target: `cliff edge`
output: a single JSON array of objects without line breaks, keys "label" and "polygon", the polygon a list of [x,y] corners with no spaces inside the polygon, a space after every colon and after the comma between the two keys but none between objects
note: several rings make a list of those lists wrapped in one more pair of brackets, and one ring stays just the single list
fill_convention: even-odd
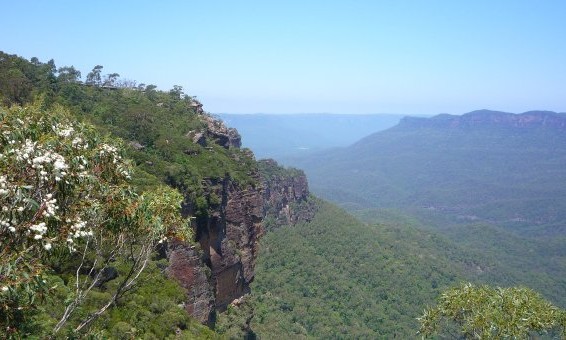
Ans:
[{"label": "cliff edge", "polygon": [[[194,216],[193,223],[196,245],[175,241],[169,242],[166,253],[169,261],[167,274],[178,281],[186,289],[187,295],[185,306],[187,312],[201,322],[210,325],[215,323],[216,313],[224,311],[229,304],[250,292],[250,285],[254,278],[254,272],[260,238],[264,231],[264,226],[271,228],[310,220],[314,215],[314,205],[308,203],[309,193],[307,179],[302,171],[295,169],[284,169],[273,160],[263,160],[256,163],[251,152],[239,153],[239,162],[252,162],[253,166],[247,170],[246,176],[251,180],[246,182],[238,181],[228,175],[218,178],[205,178],[202,182],[205,197],[208,205],[205,211],[199,208],[199,202],[192,197],[186,197],[183,210],[186,216]],[[235,129],[227,128],[224,123],[207,115],[202,115],[203,124],[201,129],[189,132],[186,136],[189,141],[209,149],[213,143],[226,149],[240,148],[240,136]]]}]

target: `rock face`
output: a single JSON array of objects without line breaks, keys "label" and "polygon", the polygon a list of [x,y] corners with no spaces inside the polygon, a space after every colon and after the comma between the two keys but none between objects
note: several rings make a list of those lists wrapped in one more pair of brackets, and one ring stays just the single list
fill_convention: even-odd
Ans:
[{"label": "rock face", "polygon": [[[239,184],[227,175],[223,178],[213,178],[205,179],[203,185],[208,204],[205,212],[198,208],[198,202],[187,196],[183,208],[183,213],[187,216],[193,216],[197,247],[174,241],[168,245],[167,256],[169,260],[168,275],[178,280],[188,293],[185,308],[188,313],[204,324],[214,325],[215,312],[225,310],[229,304],[250,291],[250,284],[253,280],[255,263],[258,251],[258,241],[263,232],[262,220],[263,216],[263,200],[260,175],[257,168],[249,174],[252,184]],[[192,132],[186,135],[193,143],[204,146],[211,141],[227,149],[240,147],[240,137],[236,130],[227,128],[222,122],[214,121],[211,116],[202,116],[207,130]],[[238,157],[253,157],[252,153]]]},{"label": "rock face", "polygon": [[308,184],[306,176],[302,170],[294,169],[285,169],[279,166],[276,161],[269,159],[267,160],[260,160],[258,164],[260,168],[264,188],[263,195],[264,204],[263,209],[267,229],[284,225],[294,225],[300,222],[310,221],[313,217],[315,212],[314,205],[309,203],[309,193]]},{"label": "rock face", "polygon": [[[170,265],[167,273],[178,280],[188,293],[185,308],[193,316],[203,323],[214,324],[214,311],[224,311],[230,302],[250,292],[250,284],[253,280],[255,264],[258,251],[258,241],[263,232],[262,221],[263,203],[260,189],[250,186],[242,188],[228,177],[220,181],[209,180],[207,186],[210,190],[208,194],[220,198],[220,202],[216,207],[209,209],[209,214],[205,216],[197,216],[195,225],[197,241],[200,249],[181,243],[174,243],[169,246],[168,255]],[[196,209],[191,203],[184,207],[185,212],[193,213]]]},{"label": "rock face", "polygon": [[183,288],[187,290],[187,299],[185,303],[185,310],[192,316],[202,323],[209,324],[213,323],[214,293],[214,288],[209,269],[202,260],[200,253],[194,246],[192,247],[184,243],[174,241],[168,245],[167,255],[169,260],[169,266],[166,271],[169,276],[178,280]]},{"label": "rock face", "polygon": [[[235,185],[228,179],[223,182],[221,188],[222,206],[208,218],[206,227],[197,233],[197,237],[212,265],[212,275],[216,282],[216,308],[222,311],[235,299],[249,292],[249,285],[253,279],[255,263],[258,250],[258,240],[263,231],[262,224],[262,215],[263,203],[260,189],[252,187],[242,188]],[[255,173],[255,178],[259,181],[259,174]],[[205,250],[208,245],[208,254]]]},{"label": "rock face", "polygon": [[442,114],[429,118],[406,117],[402,119],[399,125],[401,127],[429,127],[452,128],[472,128],[477,126],[486,127],[492,126],[516,128],[541,128],[558,129],[562,130],[566,129],[566,114],[547,111],[531,111],[520,114],[516,114],[496,111],[484,110],[478,110],[460,116],[456,115]]}]

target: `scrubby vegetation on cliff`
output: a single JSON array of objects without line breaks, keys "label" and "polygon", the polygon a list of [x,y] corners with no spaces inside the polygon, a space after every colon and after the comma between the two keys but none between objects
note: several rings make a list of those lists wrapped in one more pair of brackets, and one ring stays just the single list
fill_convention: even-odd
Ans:
[{"label": "scrubby vegetation on cliff", "polygon": [[[91,126],[78,123],[62,108],[41,109],[38,104],[25,107],[0,108],[0,167],[1,171],[0,214],[0,273],[1,277],[0,308],[0,327],[8,338],[82,335],[94,332],[101,334],[111,333],[116,322],[109,322],[105,328],[101,326],[108,309],[132,300],[132,291],[144,286],[144,280],[155,280],[155,264],[152,258],[156,246],[168,238],[191,240],[192,234],[187,221],[180,214],[181,194],[165,186],[155,186],[141,194],[137,194],[128,182],[133,173],[116,140],[101,137]],[[145,325],[166,333],[172,333],[182,325],[190,323],[179,307],[167,304],[166,298],[162,309],[181,315],[164,328],[150,320]],[[174,284],[170,283],[170,288],[159,295],[175,300],[177,292]],[[145,268],[153,269],[144,273]]]},{"label": "scrubby vegetation on cliff", "polygon": [[[166,218],[162,207],[175,203],[176,216],[192,215],[193,226],[207,223],[226,203],[220,194],[223,185],[233,192],[238,188],[256,188],[258,184],[255,162],[250,152],[239,149],[239,135],[202,111],[200,103],[176,86],[169,92],[157,91],[154,86],[120,81],[117,74],[101,75],[102,67],[98,64],[82,83],[79,72],[72,67],[56,68],[54,62],[43,63],[34,58],[30,61],[0,52],[0,100],[5,106],[20,105],[25,108],[4,109],[2,127],[9,127],[6,118],[14,119],[19,109],[42,117],[43,121],[54,136],[47,138],[26,126],[11,130],[17,136],[2,140],[3,153],[10,146],[28,150],[60,138],[65,144],[59,148],[73,150],[83,144],[95,149],[98,144],[73,135],[73,129],[46,124],[57,118],[60,105],[66,108],[66,121],[74,127],[78,120],[93,125],[100,135],[110,134],[107,139],[121,138],[120,147],[108,146],[107,154],[120,153],[121,159],[132,158],[133,171],[129,189],[105,194],[112,200],[103,200],[97,207],[102,226],[119,233],[131,223],[147,219],[167,228],[180,223]],[[59,329],[59,334],[73,331],[120,337],[130,335],[153,334],[159,338],[176,333],[201,331],[183,310],[187,292],[174,280],[168,279],[163,272],[167,266],[153,251],[155,242],[164,240],[154,227],[132,236],[131,246],[123,247],[131,253],[123,258],[106,246],[100,254],[96,251],[85,251],[77,245],[80,256],[59,250],[60,244],[72,250],[73,246],[64,234],[55,240],[51,228],[61,228],[67,233],[69,229],[63,221],[85,222],[91,228],[92,221],[80,216],[61,217],[62,222],[35,221],[33,209],[47,209],[47,204],[55,204],[66,213],[82,211],[87,214],[89,204],[96,204],[94,189],[76,186],[72,192],[85,201],[75,205],[63,195],[70,187],[63,175],[73,167],[89,167],[85,164],[69,165],[53,157],[65,154],[58,150],[49,160],[55,168],[53,192],[38,191],[37,183],[20,183],[13,171],[24,171],[4,157],[8,184],[23,185],[24,189],[41,196],[21,207],[16,204],[2,212],[8,223],[13,223],[15,214],[27,213],[36,229],[38,249],[64,256],[48,263],[32,262],[41,266],[41,272],[30,266],[29,274],[12,270],[13,265],[25,264],[14,254],[14,241],[8,237],[14,227],[10,224],[2,227],[3,272],[3,297],[10,296],[2,310],[2,318],[16,334],[48,334]],[[37,292],[46,284],[53,289],[33,300],[33,307],[19,309],[14,305],[27,301],[17,292],[37,282]],[[9,316],[13,311],[34,311],[34,317],[24,316],[31,326],[26,328],[21,315]],[[155,203],[132,200],[129,195],[156,199]],[[96,176],[105,176],[105,167],[93,167]],[[95,234],[98,243],[104,244],[112,238]],[[150,271],[137,274],[136,269],[140,262]],[[111,209],[115,223],[103,214],[104,209]],[[129,282],[130,277],[140,284],[135,292]],[[230,244],[235,260],[240,259],[236,255],[238,244]],[[158,314],[169,315],[167,322],[159,322]],[[199,247],[187,242],[199,257]],[[56,325],[65,314],[65,326]],[[53,195],[47,203],[42,203],[46,194]],[[45,281],[34,279],[43,272]],[[93,180],[92,185],[101,185],[106,182]],[[146,246],[142,241],[144,237],[152,240]],[[118,235],[115,239],[121,242],[128,239]],[[175,189],[161,189],[164,183]],[[112,290],[129,291],[115,295]],[[252,253],[248,266],[254,266]],[[127,270],[133,260],[134,271]],[[156,294],[157,285],[165,288]],[[26,160],[39,155],[28,154]],[[29,178],[29,171],[21,173]],[[246,267],[246,275],[253,276]],[[29,242],[25,233],[22,240]],[[140,260],[139,251],[146,260]],[[116,167],[122,164],[109,162]]]}]

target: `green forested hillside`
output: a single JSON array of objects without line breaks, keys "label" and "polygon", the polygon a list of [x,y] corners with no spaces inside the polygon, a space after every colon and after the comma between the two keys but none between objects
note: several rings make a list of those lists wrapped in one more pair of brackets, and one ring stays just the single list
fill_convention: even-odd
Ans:
[{"label": "green forested hillside", "polygon": [[358,221],[341,209],[326,202],[317,200],[318,212],[311,222],[281,228],[266,234],[261,242],[262,249],[259,257],[252,297],[255,314],[251,324],[252,328],[260,337],[277,338],[315,337],[320,338],[367,338],[399,336],[405,338],[414,336],[418,327],[416,319],[427,304],[431,304],[442,289],[455,284],[477,265],[462,252],[434,234],[389,224],[367,225]]},{"label": "green forested hillside", "polygon": [[[565,220],[566,190],[562,184],[566,178],[566,138],[560,121],[564,115],[541,112],[529,115],[547,117],[539,127],[524,127],[491,125],[486,127],[472,124],[455,127],[436,122],[424,124],[420,121],[409,121],[389,130],[374,134],[346,149],[337,149],[297,161],[294,165],[304,167],[314,192],[338,203],[366,222],[403,225],[440,234],[472,259],[485,263],[476,267],[480,280],[501,285],[525,285],[538,290],[555,303],[564,306],[566,286]],[[482,111],[470,115],[469,120],[475,121],[490,117],[502,118],[500,113]]]},{"label": "green forested hillside", "polygon": [[470,264],[465,275],[467,280],[505,286],[525,285],[540,292],[554,303],[562,307],[566,306],[566,301],[564,293],[566,289],[566,247],[566,238],[560,237],[545,239],[522,237],[499,226],[483,223],[469,223],[455,224],[436,218],[411,217],[407,212],[389,209],[367,209],[353,212],[355,216],[368,223],[372,224],[379,223],[387,225],[397,225],[405,231],[399,239],[410,239],[410,230],[417,230],[431,233],[440,237],[454,248],[453,254],[444,254],[449,260],[455,257],[462,256],[468,259]]},{"label": "green forested hillside", "polygon": [[[311,222],[281,228],[268,232],[261,241],[262,247],[252,293],[243,306],[230,308],[226,315],[221,316],[221,330],[236,337],[244,335],[238,325],[253,316],[249,325],[258,337],[267,339],[294,338],[414,338],[418,329],[417,318],[427,306],[432,305],[441,291],[467,281],[504,287],[525,286],[543,292],[545,297],[559,306],[564,306],[563,292],[566,288],[562,278],[564,260],[556,254],[562,252],[559,241],[546,250],[555,255],[556,271],[550,273],[534,243],[508,235],[505,231],[492,232],[494,238],[486,240],[481,226],[469,229],[470,245],[460,245],[434,231],[428,231],[414,219],[384,213],[380,223],[372,213],[372,224],[363,223],[332,204],[316,199],[317,214]],[[508,253],[503,258],[501,252]]]}]

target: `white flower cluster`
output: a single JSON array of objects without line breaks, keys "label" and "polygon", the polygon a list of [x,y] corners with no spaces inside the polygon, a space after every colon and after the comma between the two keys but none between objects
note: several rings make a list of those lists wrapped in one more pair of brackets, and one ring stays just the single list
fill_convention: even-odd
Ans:
[{"label": "white flower cluster", "polygon": [[[15,229],[10,220],[9,217],[10,208],[4,204],[1,209],[1,213],[0,217],[4,217],[0,219],[0,226],[7,228],[11,232],[15,232]],[[9,196],[11,189],[8,183],[6,175],[0,175],[0,199]],[[16,209],[20,212],[23,211],[23,207],[19,207]]]},{"label": "white flower cluster", "polygon": [[82,221],[80,217],[78,217],[75,222],[71,227],[72,232],[74,233],[70,235],[74,238],[78,238],[87,236],[91,236],[93,235],[92,231],[88,230],[88,231],[85,230],[87,223],[86,221]]},{"label": "white flower cluster", "polygon": [[[28,228],[36,234],[33,237],[34,240],[38,240],[39,241],[43,239],[47,231],[47,227],[45,222],[41,222],[32,225]],[[52,248],[52,244],[51,244],[49,239],[47,239],[47,241],[43,244],[43,248],[48,251]]]},{"label": "white flower cluster", "polygon": [[55,198],[52,198],[52,194],[47,194],[46,196],[46,200],[44,200],[43,204],[45,205],[45,209],[42,213],[43,216],[48,217],[53,217],[56,215],[56,211],[59,207],[56,205],[57,201]]},{"label": "white flower cluster", "polygon": [[43,238],[43,236],[47,231],[47,227],[45,222],[39,222],[41,223],[31,225],[29,228],[31,231],[35,232],[34,238],[35,240],[39,240]]},{"label": "white flower cluster", "polygon": [[4,175],[0,175],[0,196],[7,195],[9,192],[7,185],[7,177]]},{"label": "white flower cluster", "polygon": [[88,149],[88,144],[81,137],[76,135],[74,127],[70,125],[65,125],[60,124],[54,125],[52,127],[53,130],[58,136],[66,139],[69,138],[69,139],[75,135],[70,144],[75,148],[82,149]]},{"label": "white flower cluster", "polygon": [[53,130],[58,136],[66,138],[70,136],[74,131],[74,128],[71,126],[61,126],[56,125],[52,126]]},{"label": "white flower cluster", "polygon": [[7,151],[8,154],[13,154],[17,162],[24,162],[30,165],[40,173],[40,180],[44,182],[49,180],[49,168],[53,168],[53,174],[56,181],[60,181],[67,173],[68,165],[66,162],[64,157],[57,153],[37,145],[37,143],[27,139],[18,146],[18,142],[13,139],[8,143],[15,146]]},{"label": "white flower cluster", "polygon": [[57,153],[47,150],[42,155],[35,157],[32,161],[32,168],[39,170],[43,181],[48,180],[48,172],[44,170],[46,164],[51,164],[53,168],[53,172],[56,181],[60,181],[67,173],[68,166],[66,162],[64,157]]},{"label": "white flower cluster", "polygon": [[[73,147],[77,147],[83,145],[83,139],[79,137],[75,137],[72,141],[72,143],[71,141]],[[88,147],[88,144],[85,146]]]},{"label": "white flower cluster", "polygon": [[112,163],[116,165],[116,171],[125,178],[130,179],[131,175],[129,169],[121,162],[122,158],[118,153],[118,149],[115,147],[105,143],[100,146],[100,155],[102,156],[109,155],[112,159]]},{"label": "white flower cluster", "polygon": [[[86,230],[87,222],[78,217],[71,226],[71,231],[68,236],[66,241],[68,246],[71,251],[75,251],[76,249],[74,245],[74,239],[82,238],[87,237],[93,236],[92,230]],[[66,223],[71,223],[71,220],[67,220]]]},{"label": "white flower cluster", "polygon": [[0,219],[0,225],[6,228],[11,232],[14,233],[16,230],[14,226],[10,223],[10,221],[2,219],[1,221]]},{"label": "white flower cluster", "polygon": [[113,146],[103,143],[100,147],[100,155],[111,154],[109,155],[117,156],[117,158],[119,159],[120,157],[118,156],[117,155],[117,148]]},{"label": "white flower cluster", "polygon": [[[98,222],[92,222],[90,216],[95,216],[99,208],[94,197],[109,189],[99,186],[97,169],[108,169],[113,177],[130,178],[129,164],[122,159],[118,148],[110,144],[90,142],[90,133],[80,125],[76,125],[64,118],[46,115],[38,119],[33,114],[29,114],[23,109],[2,117],[0,128],[0,234],[16,244],[25,242],[25,246],[39,250],[48,251],[57,246],[67,246],[72,252],[81,240],[92,237]],[[70,192],[78,194],[66,196]],[[83,221],[77,214],[82,215]]]},{"label": "white flower cluster", "polygon": [[19,149],[14,149],[13,152],[15,153],[17,161],[27,161],[31,158],[35,151],[36,145],[38,143],[32,141],[28,139],[26,139],[23,145],[21,145]]}]

